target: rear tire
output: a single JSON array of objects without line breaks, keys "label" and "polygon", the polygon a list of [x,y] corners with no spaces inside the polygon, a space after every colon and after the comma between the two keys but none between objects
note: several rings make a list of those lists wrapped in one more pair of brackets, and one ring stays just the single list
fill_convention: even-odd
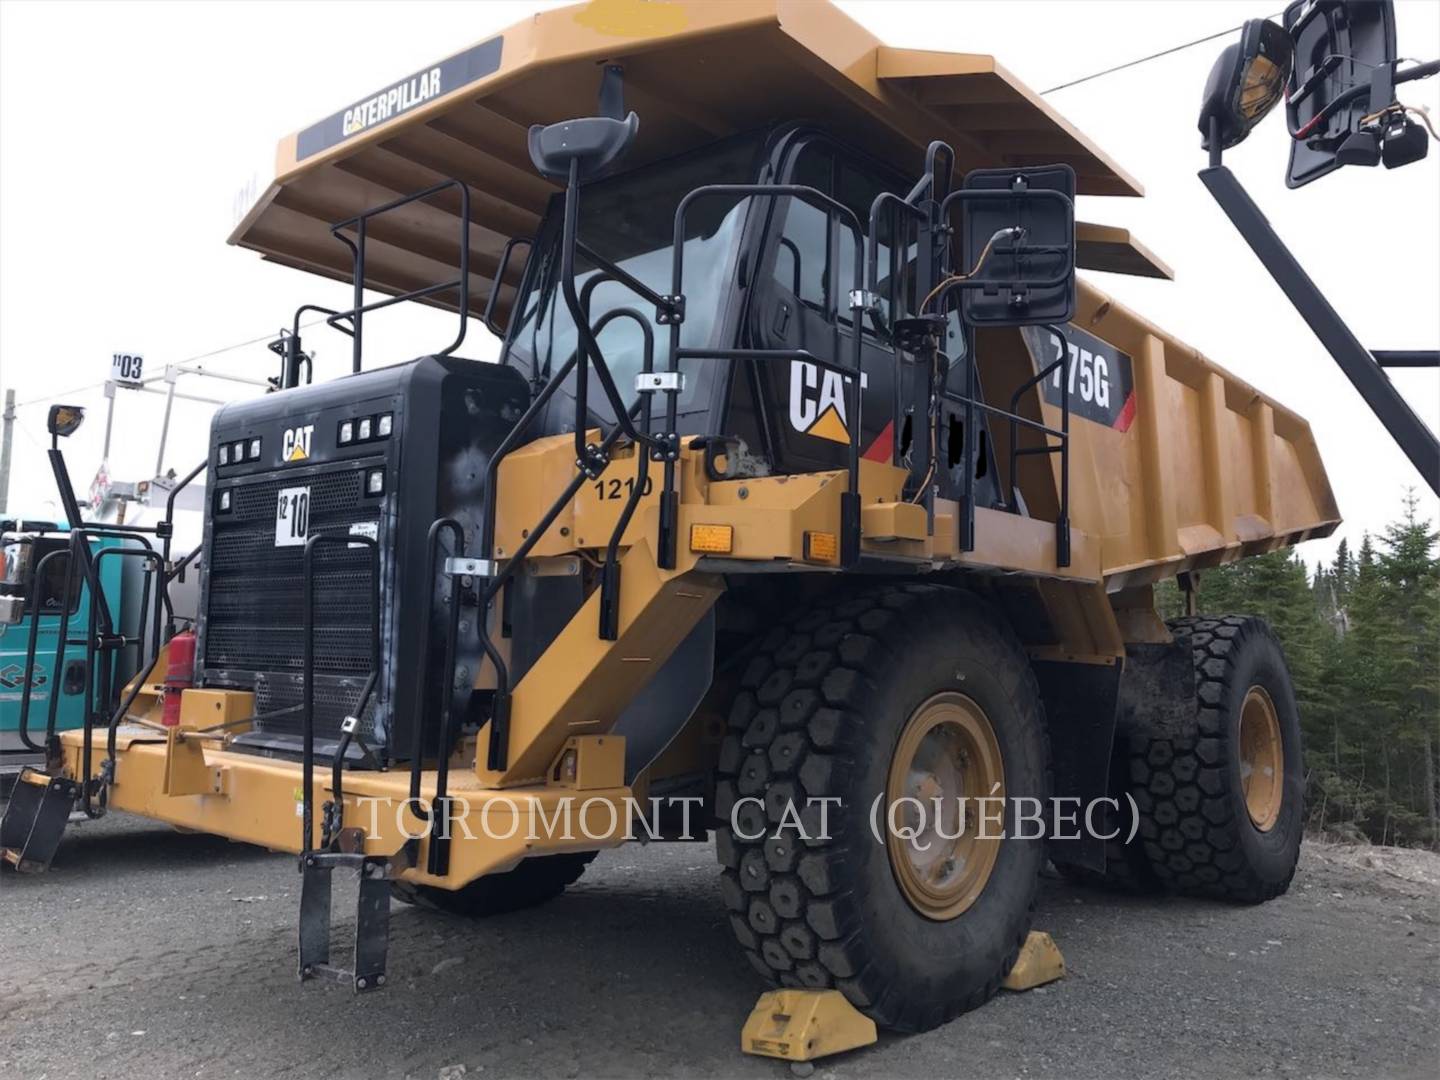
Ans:
[{"label": "rear tire", "polygon": [[597,853],[583,852],[527,858],[507,872],[480,877],[455,891],[402,881],[392,883],[392,894],[397,900],[429,910],[468,917],[484,917],[536,907],[557,897],[580,877]]},{"label": "rear tire", "polygon": [[1266,622],[1253,616],[1187,617],[1169,623],[1178,641],[1190,645],[1196,672],[1196,731],[1179,737],[1137,733],[1132,740],[1130,767],[1133,794],[1140,814],[1139,837],[1150,867],[1160,882],[1172,891],[1248,903],[1262,902],[1286,892],[1293,877],[1303,833],[1303,769],[1300,725],[1293,688],[1281,646]]},{"label": "rear tire", "polygon": [[[840,989],[855,1006],[885,1027],[903,1031],[929,1030],[994,995],[1027,936],[1045,841],[1016,838],[1012,798],[1049,796],[1048,751],[1038,688],[1026,656],[1004,621],[972,594],[927,585],[881,587],[819,605],[765,638],[742,678],[719,761],[717,850],[731,925],[751,964],[766,980],[788,986]],[[931,709],[973,709],[993,736],[1003,777],[1007,839],[992,842],[990,852],[947,861],[936,879],[959,890],[949,899],[939,898],[928,916],[894,850],[871,833],[872,804],[892,787],[895,754],[918,755],[912,739]],[[791,799],[810,838],[779,828]],[[818,799],[842,800],[828,805],[828,839],[821,836]],[[953,722],[945,721],[942,756],[950,752]],[[965,883],[971,865],[988,865],[982,878]],[[957,751],[954,758],[968,774],[974,755]]]}]

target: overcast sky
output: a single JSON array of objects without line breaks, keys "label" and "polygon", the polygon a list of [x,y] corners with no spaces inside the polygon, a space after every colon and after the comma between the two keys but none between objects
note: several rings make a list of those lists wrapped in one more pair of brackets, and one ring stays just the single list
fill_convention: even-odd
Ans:
[{"label": "overcast sky", "polygon": [[[349,300],[341,285],[263,263],[256,254],[226,246],[238,190],[253,176],[268,182],[278,138],[548,5],[537,3],[38,3],[4,0],[0,4],[0,388],[14,387],[21,402],[64,399],[92,406],[91,420],[69,447],[77,485],[87,485],[99,460],[104,401],[99,391],[113,351],[142,351],[151,370],[274,332],[303,301],[342,306]],[[1204,79],[1223,40],[1050,95],[1048,99],[1145,185],[1146,199],[1081,198],[1080,219],[1126,226],[1178,271],[1173,284],[1095,273],[1097,285],[1310,420],[1352,538],[1384,526],[1411,485],[1433,518],[1436,500],[1243,244],[1195,176],[1204,163],[1195,124]],[[1286,137],[1278,112],[1226,159],[1365,345],[1375,348],[1440,348],[1440,148],[1403,171],[1349,168],[1296,192],[1284,188]],[[1038,90],[1279,10],[1273,2],[883,2],[841,4],[888,45],[991,54]],[[142,479],[153,470],[162,399],[129,392],[120,400],[110,473],[119,479]],[[43,456],[44,406],[19,409],[10,509],[53,514],[53,488]],[[367,321],[367,362],[409,359],[447,337],[434,312]],[[1440,56],[1440,5],[1430,0],[1397,0],[1400,54],[1428,59]],[[209,407],[178,402],[166,463],[183,473],[205,455]],[[1440,427],[1440,372],[1399,371],[1394,381],[1430,427]],[[213,369],[264,377],[276,366],[262,342],[205,360]],[[312,331],[320,378],[348,366],[348,342]],[[1440,113],[1440,78],[1402,87],[1401,98]],[[226,399],[252,392],[233,383],[190,379],[181,389]],[[494,356],[494,341],[476,325],[466,351],[479,360]],[[1303,549],[1310,562],[1329,554],[1333,539]]]}]

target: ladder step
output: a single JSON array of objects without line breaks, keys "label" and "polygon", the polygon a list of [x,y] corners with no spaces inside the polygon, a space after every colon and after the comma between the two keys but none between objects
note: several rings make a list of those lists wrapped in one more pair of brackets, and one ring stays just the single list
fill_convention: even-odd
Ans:
[{"label": "ladder step", "polygon": [[[301,981],[314,978],[326,978],[350,983],[357,993],[367,992],[385,985],[390,891],[386,859],[349,853],[314,852],[300,856],[302,880],[299,922],[299,977]],[[337,867],[358,872],[359,882],[353,960],[349,967],[332,964],[330,947],[332,874]]]},{"label": "ladder step", "polygon": [[0,824],[0,857],[21,873],[40,873],[48,868],[57,850],[74,806],[81,793],[81,784],[69,778],[49,775],[33,768],[26,768],[20,773]]}]

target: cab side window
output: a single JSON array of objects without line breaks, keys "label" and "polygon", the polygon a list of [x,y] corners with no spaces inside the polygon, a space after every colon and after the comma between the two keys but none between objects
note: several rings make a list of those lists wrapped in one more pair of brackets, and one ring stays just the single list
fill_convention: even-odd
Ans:
[{"label": "cab side window", "polygon": [[[816,312],[823,314],[829,301],[830,265],[826,240],[827,214],[820,208],[796,199],[789,202],[772,272],[777,282]],[[868,239],[871,206],[883,192],[904,196],[904,183],[881,174],[862,162],[841,153],[825,142],[815,142],[803,149],[793,171],[792,182],[813,187],[842,203],[855,214]],[[890,324],[892,288],[904,311],[911,314],[917,305],[916,284],[917,247],[907,224],[899,226],[896,211],[882,212],[873,241],[877,248],[876,299],[881,327]],[[850,321],[846,300],[854,275],[854,236],[848,227],[839,227],[840,318],[847,326]],[[907,240],[899,252],[894,251],[894,238],[898,230],[903,232]],[[865,329],[867,337],[885,337],[868,319]]]},{"label": "cab side window", "polygon": [[[67,575],[67,558],[57,557],[46,565],[39,584],[38,605],[40,612],[45,615],[59,615],[65,607],[65,590]],[[54,551],[61,550],[68,546],[67,540],[43,538],[36,541],[35,560],[34,566],[39,567],[41,558]],[[84,576],[77,570],[69,598],[69,612],[73,615],[77,610]]]},{"label": "cab side window", "polygon": [[[780,237],[773,270],[776,281],[809,307],[822,312],[827,309],[829,269],[827,253],[827,216],[824,209],[798,198],[789,200],[785,210],[785,225]],[[793,172],[791,183],[814,188],[827,195],[832,193],[833,157],[827,149],[817,147],[804,150]]]}]

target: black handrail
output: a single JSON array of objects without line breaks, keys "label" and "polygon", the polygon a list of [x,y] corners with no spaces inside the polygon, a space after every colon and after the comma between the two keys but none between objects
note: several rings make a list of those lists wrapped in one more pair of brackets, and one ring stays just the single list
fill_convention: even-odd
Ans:
[{"label": "black handrail", "polygon": [[[458,633],[459,601],[461,585],[457,575],[446,573],[450,586],[447,601],[447,618],[436,754],[436,791],[431,804],[427,872],[440,878],[449,872],[449,846],[448,824],[450,820],[448,789],[449,759],[454,737],[453,698],[456,678],[454,672]],[[412,807],[420,807],[422,762],[424,750],[423,722],[427,685],[423,674],[428,670],[432,620],[427,617],[421,626],[414,703],[414,732],[412,745],[409,802]],[[426,596],[433,590],[440,550],[440,536],[447,531],[451,534],[454,558],[464,559],[464,529],[456,519],[447,517],[433,521],[427,533]]]},{"label": "black handrail", "polygon": [[[370,604],[371,626],[371,668],[351,714],[357,725],[362,720],[372,695],[378,692],[382,660],[380,634],[380,564],[378,542],[373,541],[369,544],[371,577]],[[332,761],[332,801],[322,808],[322,846],[328,849],[343,828],[344,814],[343,771],[346,754],[350,744],[356,736],[353,726],[344,723]],[[307,686],[313,672],[306,672]],[[304,587],[310,592],[309,579]],[[368,752],[362,740],[362,750]]]},{"label": "black handrail", "polygon": [[[378,583],[378,544],[377,539],[361,534],[315,533],[306,540],[302,561],[303,585],[303,636],[302,735],[302,857],[313,852],[314,830],[313,799],[314,767],[314,692],[315,680],[314,631],[314,551],[319,545],[362,544],[371,549],[375,579]],[[378,626],[378,599],[372,602],[372,626]],[[372,637],[372,644],[378,655],[378,644]],[[337,753],[336,761],[342,760]]]},{"label": "black handrail", "polygon": [[[634,483],[607,544],[605,561],[601,571],[600,616],[599,636],[603,640],[616,640],[618,636],[620,569],[618,557],[619,544],[645,492],[648,476],[649,454],[644,444],[635,443],[636,475]],[[653,374],[654,335],[649,320],[632,308],[617,308],[608,312],[595,324],[593,332],[597,338],[606,326],[616,318],[631,318],[640,328],[643,340],[641,376]],[[641,429],[649,433],[652,419],[651,390],[641,392]]]},{"label": "black handrail", "polygon": [[[133,643],[121,636],[117,637],[108,617],[93,602],[90,606],[87,639],[87,675],[89,690],[82,740],[82,807],[87,818],[103,817],[108,807],[108,785],[113,782],[117,759],[118,726],[143,687],[150,679],[159,660],[162,629],[161,609],[169,600],[161,586],[165,569],[162,554],[147,545],[141,547],[116,547],[99,550],[90,563],[96,579],[105,558],[138,558],[150,564],[146,572],[146,590],[142,598],[142,621]],[[107,705],[116,691],[112,684],[111,653],[132,643],[141,651],[136,674],[130,689],[116,710],[108,716],[105,764],[98,779],[92,777],[94,720]],[[144,665],[144,635],[149,616],[149,585],[152,574],[157,584],[149,666]],[[75,530],[79,543],[86,544],[93,530]],[[97,678],[96,654],[100,657]],[[104,694],[104,705],[98,700]],[[104,632],[100,627],[104,617]]]},{"label": "black handrail", "polygon": [[162,551],[166,564],[170,562],[171,543],[173,536],[173,526],[175,503],[179,493],[197,478],[199,474],[208,468],[208,457],[203,460],[188,473],[171,489],[167,495],[165,513],[162,523],[164,527],[163,532],[157,532],[163,542]]},{"label": "black handrail", "polygon": [[511,237],[504,247],[492,281],[491,291],[486,303],[482,317],[482,323],[495,337],[505,338],[506,329],[495,322],[494,315],[498,300],[500,290],[503,284],[514,248],[522,244],[533,251],[534,237]]},{"label": "black handrail", "polygon": [[[348,311],[332,313],[326,320],[332,326],[347,318],[351,323],[352,351],[352,374],[362,371],[363,341],[363,319],[365,314],[407,301],[420,299],[458,289],[459,330],[453,342],[434,356],[450,356],[465,340],[469,317],[470,195],[468,185],[458,180],[448,179],[416,192],[395,199],[334,224],[330,228],[332,235],[351,249],[353,305]],[[415,289],[366,304],[364,300],[367,221],[408,204],[426,200],[451,188],[457,189],[460,195],[459,278]],[[355,241],[342,234],[343,229],[355,229]]]},{"label": "black handrail", "polygon": [[[162,608],[167,618],[166,627],[174,622],[173,609],[167,585],[201,550],[199,546],[174,568],[168,568],[176,496],[206,468],[209,461],[202,461],[175,485],[167,495],[164,518],[155,526],[144,529],[134,526],[85,524],[67,533],[69,547],[46,554],[36,566],[29,608],[33,614],[26,654],[27,673],[33,667],[38,649],[38,590],[43,570],[53,557],[66,556],[65,601],[57,631],[56,653],[52,668],[50,705],[47,711],[46,748],[55,739],[65,648],[78,642],[69,641],[70,597],[81,584],[74,576],[75,552],[82,549],[88,554],[88,542],[94,536],[137,542],[145,552],[154,552],[144,533],[154,534],[163,542],[160,554],[161,571],[155,583],[156,595],[155,629],[159,631]],[[90,597],[90,624],[100,630],[98,622],[104,622],[103,637],[113,639],[115,630],[107,604],[97,612],[96,595],[101,595],[97,553],[85,568],[85,585]],[[122,642],[119,648],[138,647],[137,670],[144,660],[143,643],[150,614],[151,571],[147,570],[139,607],[141,620],[135,640]],[[22,743],[29,749],[39,750],[27,734],[31,689],[28,675],[22,694],[19,724]],[[87,687],[87,713],[93,706],[93,669],[96,635],[92,629],[87,638],[86,669]],[[115,687],[103,688],[107,707]],[[126,712],[134,699],[134,692],[120,711]],[[158,638],[150,670],[158,657]],[[137,686],[148,679],[148,671]]]},{"label": "black handrail", "polygon": [[[914,202],[933,188],[933,173],[928,171],[905,200],[889,192],[883,192],[872,202],[869,221],[871,242],[868,246],[866,292],[866,301],[873,304],[878,286],[878,240],[881,209],[892,202],[896,208],[916,217],[924,228],[933,228],[932,213]],[[898,467],[901,463],[901,417],[904,413],[904,396],[902,343],[892,329],[892,343],[894,362],[891,464]],[[901,310],[898,267],[904,265],[901,233],[898,217],[891,241],[890,307],[892,328],[897,314]]]},{"label": "black handrail", "polygon": [[[46,752],[53,734],[54,709],[50,711],[51,722],[47,722],[46,740],[45,744],[37,744],[29,737],[28,722],[32,693],[33,671],[38,645],[38,635],[42,614],[39,609],[39,596],[45,572],[50,562],[58,557],[64,557],[66,561],[66,582],[69,583],[69,561],[72,556],[68,548],[59,548],[44,555],[35,566],[26,608],[30,618],[18,724],[21,742],[27,749],[37,752]],[[67,616],[72,605],[69,587],[62,597],[62,611]],[[62,687],[52,677],[50,695],[57,698]],[[62,632],[59,653],[63,655],[64,649]]]}]

